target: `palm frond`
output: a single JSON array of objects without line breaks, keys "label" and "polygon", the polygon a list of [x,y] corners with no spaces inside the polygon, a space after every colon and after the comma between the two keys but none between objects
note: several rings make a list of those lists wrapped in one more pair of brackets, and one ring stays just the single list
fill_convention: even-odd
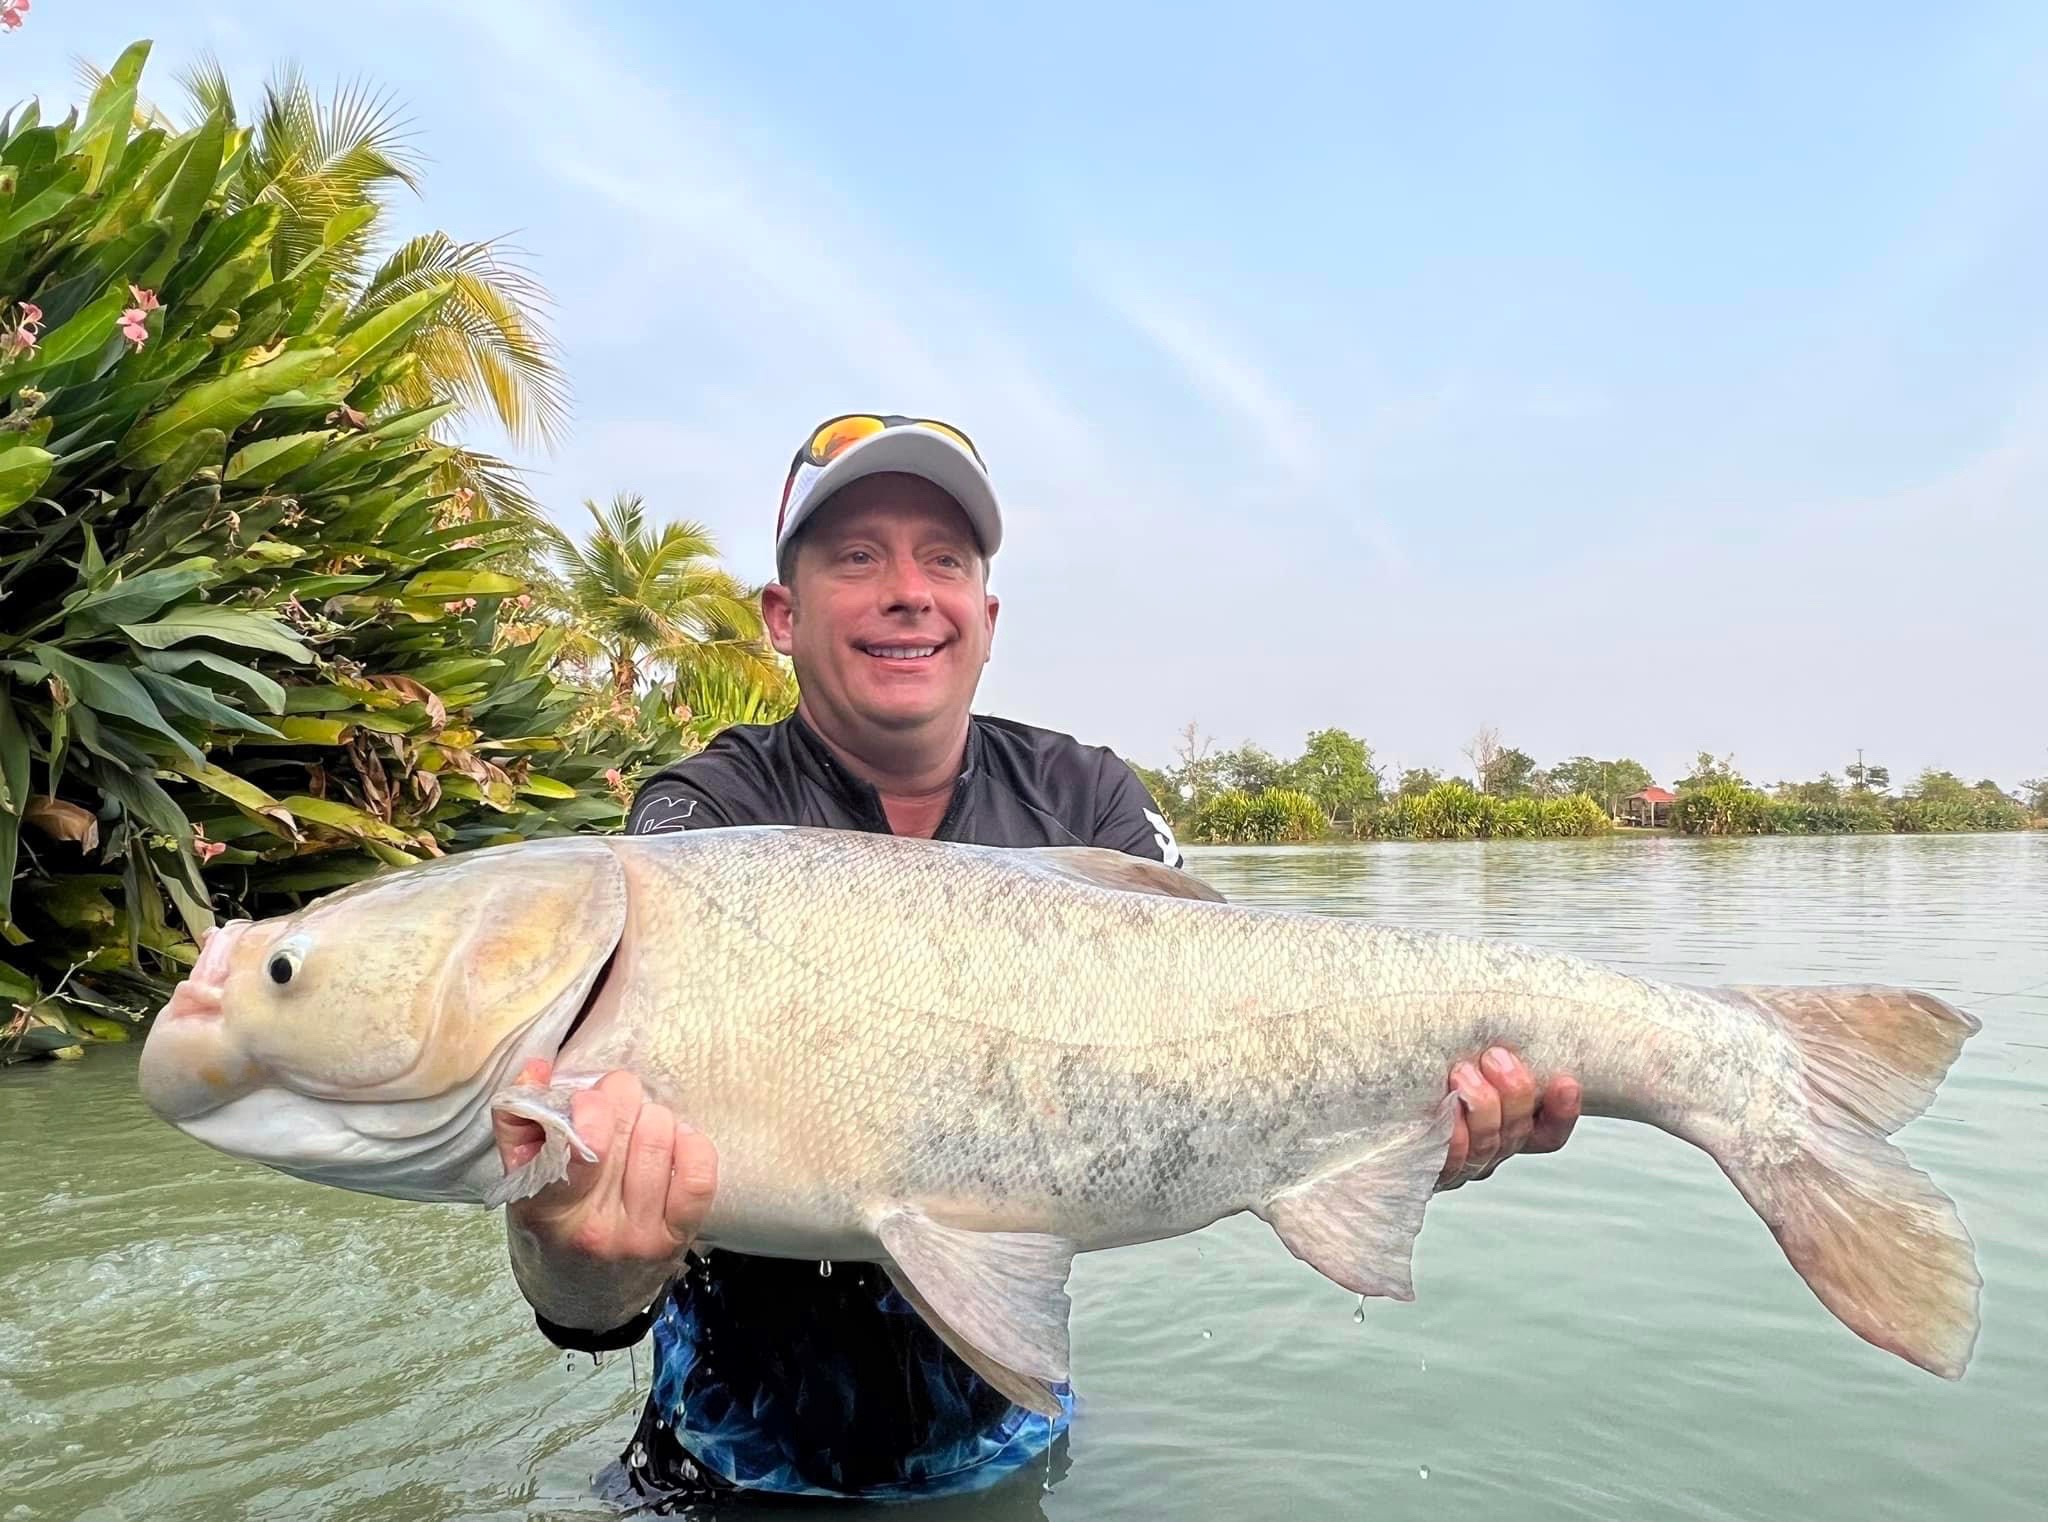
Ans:
[{"label": "palm frond", "polygon": [[412,238],[391,252],[366,281],[358,305],[363,311],[394,302],[448,280],[452,293],[421,329],[414,348],[422,360],[414,376],[420,388],[454,401],[464,410],[491,414],[516,444],[555,446],[566,431],[570,408],[570,387],[546,316],[552,300],[543,284],[519,262],[516,252],[491,241],[460,243],[436,231]]},{"label": "palm frond", "polygon": [[209,51],[204,51],[177,77],[196,119],[201,121],[214,114],[222,114],[230,123],[236,119],[232,88],[218,59]]},{"label": "palm frond", "polygon": [[312,147],[320,175],[366,188],[395,179],[417,194],[423,157],[409,146],[409,122],[398,114],[397,102],[386,93],[372,94],[362,81],[352,81],[338,89],[316,127]]}]

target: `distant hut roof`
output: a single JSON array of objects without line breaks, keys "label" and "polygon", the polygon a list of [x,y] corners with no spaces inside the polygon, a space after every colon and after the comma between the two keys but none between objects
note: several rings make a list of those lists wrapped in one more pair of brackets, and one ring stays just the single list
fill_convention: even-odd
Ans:
[{"label": "distant hut roof", "polygon": [[1671,803],[1676,801],[1676,795],[1659,787],[1652,786],[1630,795],[1630,800],[1638,800],[1654,803]]}]

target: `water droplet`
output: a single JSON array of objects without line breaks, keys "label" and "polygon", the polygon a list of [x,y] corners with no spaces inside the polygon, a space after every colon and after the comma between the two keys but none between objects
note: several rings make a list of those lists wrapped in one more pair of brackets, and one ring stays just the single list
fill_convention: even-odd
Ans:
[{"label": "water droplet", "polygon": [[1213,1332],[1205,1328],[1201,1333],[1202,1340],[1213,1340]]},{"label": "water droplet", "polygon": [[832,1265],[830,1261],[821,1260],[819,1264],[819,1273],[822,1278],[829,1278],[832,1273]]},{"label": "water droplet", "polygon": [[658,1431],[665,1431],[668,1427],[665,1419],[657,1418],[656,1426]]},{"label": "water droplet", "polygon": [[1357,1307],[1352,1318],[1355,1324],[1362,1324],[1365,1318],[1365,1297],[1361,1296]]},{"label": "water droplet", "polygon": [[1428,1466],[1424,1465],[1419,1468],[1419,1475],[1422,1480],[1428,1480],[1430,1473]]},{"label": "water droplet", "polygon": [[694,1462],[685,1460],[682,1467],[683,1476],[687,1480],[694,1481],[698,1476],[698,1470]]},{"label": "water droplet", "polygon": [[629,1463],[632,1468],[638,1469],[646,1466],[647,1456],[644,1446],[636,1440],[629,1455]]},{"label": "water droplet", "polygon": [[1427,1365],[1426,1356],[1420,1360],[1420,1371],[1426,1374],[1427,1370]]}]

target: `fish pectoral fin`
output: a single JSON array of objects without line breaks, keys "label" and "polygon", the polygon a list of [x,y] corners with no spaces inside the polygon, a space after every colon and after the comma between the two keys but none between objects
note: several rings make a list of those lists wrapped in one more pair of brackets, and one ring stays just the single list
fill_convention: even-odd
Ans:
[{"label": "fish pectoral fin", "polygon": [[1068,1379],[1070,1302],[1066,1287],[1074,1251],[1071,1241],[1044,1234],[975,1231],[941,1224],[919,1209],[891,1208],[877,1223],[877,1235],[892,1261],[891,1278],[954,1351],[1013,1399],[1049,1415],[1058,1407],[1025,1401],[990,1374],[990,1363],[1011,1379],[1052,1384]]},{"label": "fish pectoral fin", "polygon": [[1340,1164],[1269,1199],[1255,1212],[1270,1224],[1289,1251],[1352,1293],[1412,1301],[1412,1248],[1447,1155],[1455,1117],[1456,1095],[1450,1095],[1421,1123],[1378,1138]]},{"label": "fish pectoral fin", "polygon": [[563,1078],[547,1086],[516,1084],[494,1093],[489,1104],[492,1110],[532,1120],[543,1128],[545,1138],[540,1152],[522,1167],[513,1170],[485,1192],[484,1203],[493,1208],[531,1197],[552,1184],[566,1178],[571,1150],[585,1162],[597,1161],[597,1154],[575,1130],[570,1108],[576,1094],[592,1086],[600,1075]]},{"label": "fish pectoral fin", "polygon": [[991,1386],[1017,1405],[1047,1416],[1058,1416],[1062,1406],[1049,1381],[1025,1375],[1002,1364],[959,1333],[936,1310],[908,1276],[894,1263],[885,1263],[884,1268],[896,1288],[955,1355]]},{"label": "fish pectoral fin", "polygon": [[1222,903],[1227,901],[1220,892],[1190,873],[1114,849],[1084,846],[1025,847],[1021,853],[1067,876],[1118,891],[1137,892]]}]

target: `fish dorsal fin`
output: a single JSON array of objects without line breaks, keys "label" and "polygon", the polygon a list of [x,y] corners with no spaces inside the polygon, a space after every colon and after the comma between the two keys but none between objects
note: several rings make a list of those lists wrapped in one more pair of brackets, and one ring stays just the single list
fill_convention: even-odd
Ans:
[{"label": "fish dorsal fin", "polygon": [[1147,893],[1220,903],[1227,902],[1221,893],[1187,872],[1117,850],[1101,847],[1076,846],[1028,847],[1025,854],[1064,875],[1112,890]]},{"label": "fish dorsal fin", "polygon": [[908,1206],[889,1209],[877,1222],[877,1235],[892,1261],[891,1276],[914,1307],[961,1358],[1012,1399],[1049,1415],[1059,1409],[1046,1386],[1067,1380],[1069,1373],[1069,1328],[1071,1304],[1066,1288],[1074,1251],[1073,1243],[1046,1234],[978,1231],[943,1225],[921,1210]]}]

